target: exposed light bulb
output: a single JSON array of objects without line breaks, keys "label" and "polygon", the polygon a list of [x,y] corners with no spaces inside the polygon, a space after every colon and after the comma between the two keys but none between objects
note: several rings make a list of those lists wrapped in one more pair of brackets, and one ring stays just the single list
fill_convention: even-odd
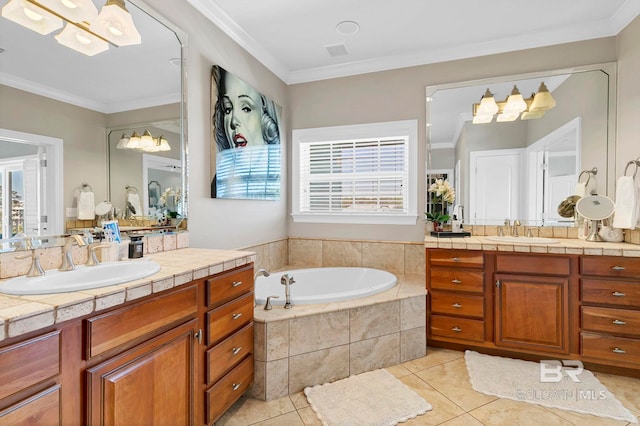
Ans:
[{"label": "exposed light bulb", "polygon": [[75,35],[76,39],[81,43],[85,45],[87,45],[91,43],[91,40],[80,32],[77,32]]},{"label": "exposed light bulb", "polygon": [[70,9],[75,9],[79,6],[74,2],[69,0],[60,0],[62,4],[66,7]]},{"label": "exposed light bulb", "polygon": [[107,26],[109,32],[114,35],[117,36],[121,36],[124,34],[122,30],[121,31],[121,27],[118,22],[110,24],[108,27]]},{"label": "exposed light bulb", "polygon": [[43,16],[36,12],[28,8],[24,8],[24,14],[30,19],[37,22],[42,20],[43,18]]}]

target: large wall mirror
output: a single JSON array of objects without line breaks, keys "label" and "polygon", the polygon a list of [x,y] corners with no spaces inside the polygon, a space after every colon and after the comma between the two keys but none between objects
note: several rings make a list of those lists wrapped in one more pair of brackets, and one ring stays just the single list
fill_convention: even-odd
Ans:
[{"label": "large wall mirror", "polygon": [[[143,159],[148,155],[172,161],[171,184],[175,193],[179,193],[179,212],[184,219],[187,215],[186,148],[185,134],[186,124],[184,90],[185,72],[184,68],[185,34],[141,0],[127,0],[125,5],[140,36],[140,44],[122,45],[108,44],[108,50],[89,56],[58,42],[64,26],[44,35],[0,16],[0,153],[0,167],[8,178],[1,182],[4,194],[13,193],[15,200],[3,196],[3,228],[2,239],[12,238],[23,233],[47,241],[45,237],[70,233],[76,216],[78,192],[83,188],[92,188],[96,205],[107,200],[120,211],[126,211],[126,186],[134,187],[139,191],[141,203],[137,215],[151,213],[145,193],[149,172],[144,167]],[[146,129],[158,140],[166,141],[171,150],[159,152],[137,149],[116,149],[121,135],[137,131],[142,136]],[[35,219],[26,222],[18,210],[8,207],[17,202],[24,206],[23,211],[33,212]],[[26,160],[46,165],[49,171],[38,174],[29,167]],[[99,12],[107,0],[91,0]],[[55,152],[64,161],[52,162],[54,151],[49,147],[58,145]],[[61,176],[61,183],[48,180],[50,176]],[[0,0],[0,8],[8,5],[10,0]],[[19,174],[15,169],[19,163],[25,165]],[[37,0],[28,0],[27,5],[38,4]],[[111,150],[111,141],[117,138]],[[19,149],[22,144],[29,149]],[[174,203],[170,208],[178,210]]]},{"label": "large wall mirror", "polygon": [[[427,87],[427,137],[428,149],[426,171],[427,187],[435,177],[445,177],[455,187],[457,195],[452,209],[459,205],[466,224],[502,225],[506,219],[517,220],[527,226],[573,226],[573,219],[561,217],[558,213],[558,205],[569,196],[581,193],[611,195],[615,174],[615,63],[609,63],[575,68],[510,76]],[[518,118],[513,121],[497,121],[497,114],[487,123],[473,123],[479,103],[488,90],[499,104],[506,100],[516,87],[526,100],[540,91],[542,82],[555,101],[555,106],[527,119]]]}]

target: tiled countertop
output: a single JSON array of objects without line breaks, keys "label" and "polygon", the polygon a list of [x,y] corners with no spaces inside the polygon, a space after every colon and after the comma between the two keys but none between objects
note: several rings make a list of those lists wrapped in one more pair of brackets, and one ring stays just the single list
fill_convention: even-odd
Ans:
[{"label": "tiled countertop", "polygon": [[640,257],[640,245],[622,242],[618,243],[608,242],[592,242],[579,239],[563,238],[558,238],[559,243],[547,244],[529,244],[526,237],[520,237],[523,243],[501,242],[493,241],[484,236],[478,236],[451,238],[441,238],[425,236],[425,248],[462,249],[513,252],[536,253],[567,254],[634,257]]},{"label": "tiled countertop", "polygon": [[254,252],[226,250],[186,248],[146,255],[144,259],[156,261],[161,267],[160,272],[145,278],[118,285],[75,292],[41,295],[17,296],[0,294],[0,340],[21,335],[62,322],[97,312],[155,293],[188,283],[194,280],[235,268],[256,261]]}]

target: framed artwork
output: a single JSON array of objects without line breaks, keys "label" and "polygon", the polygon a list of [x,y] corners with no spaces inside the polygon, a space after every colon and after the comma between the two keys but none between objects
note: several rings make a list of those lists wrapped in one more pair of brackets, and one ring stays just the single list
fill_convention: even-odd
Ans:
[{"label": "framed artwork", "polygon": [[279,122],[280,109],[273,101],[233,74],[218,66],[213,66],[211,85],[211,198],[276,200],[280,198],[281,176],[281,134]]}]

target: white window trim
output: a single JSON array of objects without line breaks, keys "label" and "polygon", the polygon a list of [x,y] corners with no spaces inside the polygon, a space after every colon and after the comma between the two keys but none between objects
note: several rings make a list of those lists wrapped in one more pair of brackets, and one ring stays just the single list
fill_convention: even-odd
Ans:
[{"label": "white window trim", "polygon": [[[404,120],[399,121],[305,129],[296,129],[292,131],[292,217],[294,222],[313,223],[379,224],[415,225],[418,219],[417,208],[418,201],[417,186],[418,152],[417,147],[418,143],[417,136],[418,120]],[[408,166],[407,213],[390,215],[357,213],[349,214],[328,214],[300,213],[300,143],[330,141],[344,139],[351,139],[392,137],[392,136],[404,135],[408,136]]]}]

